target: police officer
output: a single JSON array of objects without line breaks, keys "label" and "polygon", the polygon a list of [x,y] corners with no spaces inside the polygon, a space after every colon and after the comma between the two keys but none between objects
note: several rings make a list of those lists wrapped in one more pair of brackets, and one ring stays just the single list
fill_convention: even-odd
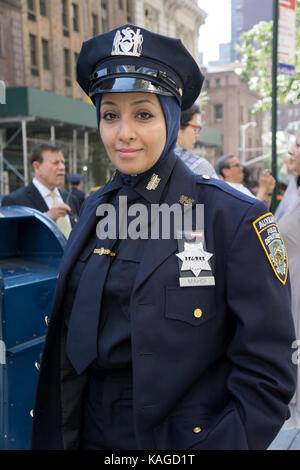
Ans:
[{"label": "police officer", "polygon": [[81,190],[82,175],[81,175],[77,173],[73,173],[68,175],[67,178],[70,185],[70,190],[71,194],[75,196],[78,200],[79,206],[80,209],[84,201],[86,196],[84,191]]},{"label": "police officer", "polygon": [[[288,404],[295,390],[295,366],[291,360],[291,345],[295,336],[291,314],[286,252],[275,220],[264,204],[233,189],[221,181],[193,174],[174,154],[182,109],[188,109],[198,97],[204,79],[197,65],[179,40],[159,35],[133,25],[128,24],[93,38],[83,44],[77,66],[77,81],[95,104],[101,137],[116,171],[114,178],[84,201],[80,218],[68,241],[62,262],[40,370],[33,425],[32,448],[37,449],[159,449],[172,450],[195,449],[265,449],[275,437],[288,415]],[[166,208],[172,208],[172,214],[168,228]],[[187,227],[179,224],[189,214]]]}]

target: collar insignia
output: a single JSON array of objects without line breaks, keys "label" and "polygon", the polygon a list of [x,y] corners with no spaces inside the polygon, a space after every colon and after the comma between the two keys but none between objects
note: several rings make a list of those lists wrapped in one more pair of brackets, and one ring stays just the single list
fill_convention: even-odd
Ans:
[{"label": "collar insignia", "polygon": [[151,178],[146,187],[147,190],[156,190],[156,189],[159,184],[159,183],[161,180],[158,175],[154,173],[151,177]]},{"label": "collar insignia", "polygon": [[185,204],[193,204],[195,201],[193,199],[186,197],[188,196],[182,195],[181,195],[179,199],[179,202],[184,205]]},{"label": "collar insignia", "polygon": [[142,51],[143,36],[144,35],[140,34],[140,28],[135,32],[128,27],[126,29],[122,29],[122,31],[118,30],[115,35],[112,50],[111,55],[118,55],[135,56],[139,57],[141,55]]}]

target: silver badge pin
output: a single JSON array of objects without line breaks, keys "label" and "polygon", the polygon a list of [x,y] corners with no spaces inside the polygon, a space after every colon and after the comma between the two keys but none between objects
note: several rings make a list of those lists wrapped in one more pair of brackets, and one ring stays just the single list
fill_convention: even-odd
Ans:
[{"label": "silver badge pin", "polygon": [[192,271],[195,276],[199,276],[199,275],[202,270],[206,270],[211,271],[211,268],[208,262],[213,255],[214,254],[204,251],[202,242],[198,243],[184,243],[184,251],[175,255],[180,258],[183,263],[180,271]]},{"label": "silver badge pin", "polygon": [[143,36],[140,32],[139,28],[135,33],[131,28],[127,27],[126,29],[122,29],[122,31],[118,30],[115,35],[111,55],[118,55],[135,56],[139,57],[141,55],[142,51]]}]

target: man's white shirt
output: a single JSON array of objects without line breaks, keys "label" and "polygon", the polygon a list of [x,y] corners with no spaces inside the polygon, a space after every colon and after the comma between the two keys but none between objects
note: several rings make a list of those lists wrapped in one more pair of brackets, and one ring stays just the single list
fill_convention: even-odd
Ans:
[{"label": "man's white shirt", "polygon": [[[54,192],[55,193],[60,203],[64,203],[64,202],[57,187],[52,190],[52,191],[41,183],[34,177],[32,181],[32,182],[35,186],[43,198],[45,202],[49,209],[53,208],[54,203],[53,198],[50,193]],[[70,228],[71,230],[71,224],[70,219],[68,215],[65,216],[65,217],[67,221]]]}]

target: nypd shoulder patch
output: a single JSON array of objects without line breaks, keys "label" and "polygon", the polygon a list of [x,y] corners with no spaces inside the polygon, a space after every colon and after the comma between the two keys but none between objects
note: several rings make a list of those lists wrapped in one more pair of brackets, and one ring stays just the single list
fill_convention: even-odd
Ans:
[{"label": "nypd shoulder patch", "polygon": [[253,224],[254,228],[261,243],[277,278],[284,284],[286,283],[288,271],[288,261],[286,249],[278,228],[274,215],[271,213],[266,213],[254,221]]}]

